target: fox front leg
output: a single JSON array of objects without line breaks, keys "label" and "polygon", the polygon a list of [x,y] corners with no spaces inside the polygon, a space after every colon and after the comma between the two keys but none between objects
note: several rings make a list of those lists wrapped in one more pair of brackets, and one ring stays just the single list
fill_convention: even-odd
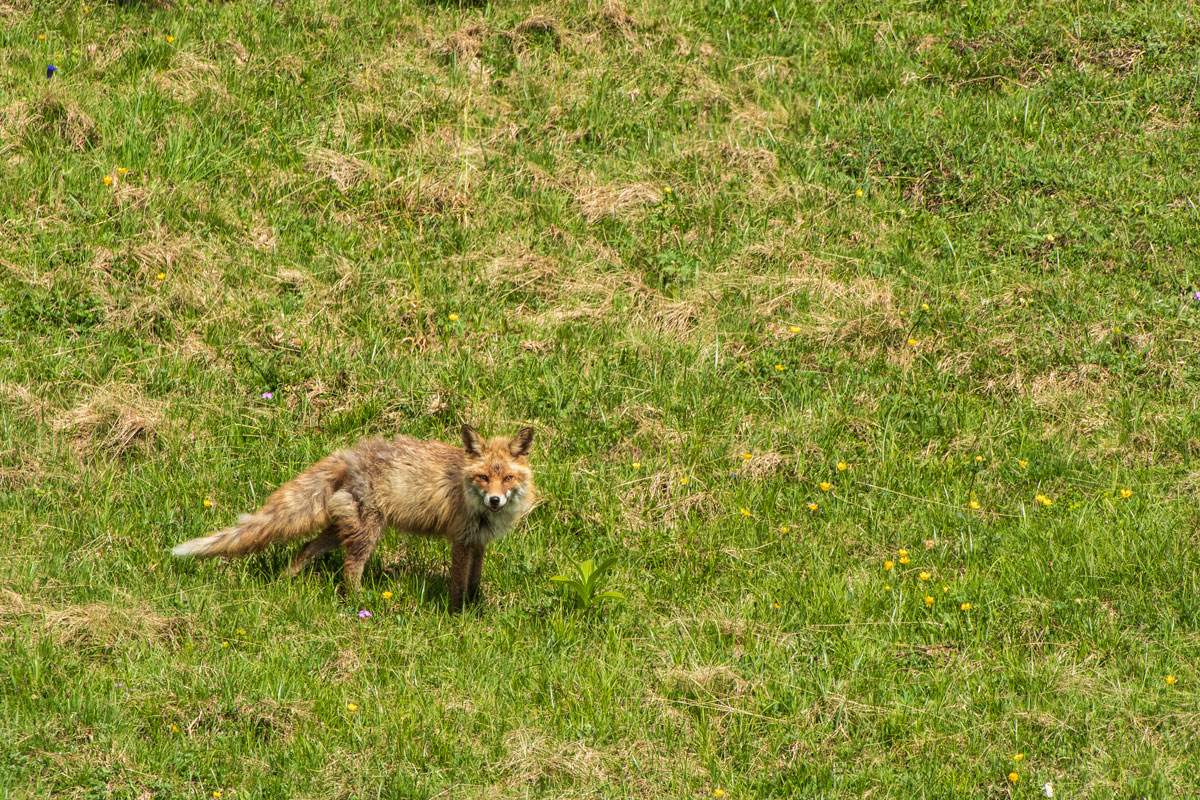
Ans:
[{"label": "fox front leg", "polygon": [[462,609],[464,600],[469,585],[472,562],[472,550],[468,545],[460,543],[453,543],[451,550],[451,569],[450,603],[449,608],[452,613],[459,613]]}]

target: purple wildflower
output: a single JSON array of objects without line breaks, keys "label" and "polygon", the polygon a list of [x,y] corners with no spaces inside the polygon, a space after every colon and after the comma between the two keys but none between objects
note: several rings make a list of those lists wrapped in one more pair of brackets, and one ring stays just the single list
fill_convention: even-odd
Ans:
[{"label": "purple wildflower", "polygon": [[263,400],[273,400],[274,396],[272,392],[268,391],[267,392],[263,392],[261,396]]},{"label": "purple wildflower", "polygon": [[47,64],[46,75],[47,79],[51,79],[57,70],[56,66],[52,64]]},{"label": "purple wildflower", "polygon": [[1199,290],[1195,292],[1192,296],[1193,301],[1200,302],[1200,290]]},{"label": "purple wildflower", "polygon": [[358,618],[371,618],[373,615],[369,610],[363,609],[358,612]]}]

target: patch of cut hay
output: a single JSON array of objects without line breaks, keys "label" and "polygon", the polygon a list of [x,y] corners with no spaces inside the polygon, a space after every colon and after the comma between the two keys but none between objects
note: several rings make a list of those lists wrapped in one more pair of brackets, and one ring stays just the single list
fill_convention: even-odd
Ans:
[{"label": "patch of cut hay", "polygon": [[[786,470],[787,461],[780,454],[772,452],[757,452],[747,449],[735,455],[736,460],[741,463],[737,470],[742,476],[749,478],[759,478],[776,475]],[[751,453],[753,457],[748,461],[743,459],[741,453]]]},{"label": "patch of cut hay", "polygon": [[670,692],[672,697],[686,697],[715,699],[735,697],[747,694],[752,688],[751,682],[743,678],[731,667],[723,665],[709,666],[692,666],[674,665],[661,676],[665,689]]},{"label": "patch of cut hay", "polygon": [[356,156],[327,148],[315,148],[309,152],[306,164],[309,171],[329,181],[343,194],[367,180],[375,181],[374,167]]},{"label": "patch of cut hay", "polygon": [[[722,513],[721,505],[713,493],[702,489],[681,468],[659,472],[638,480],[623,493],[627,520],[644,526],[661,525],[672,527],[696,514],[704,518],[712,518]],[[689,484],[679,483],[685,477],[689,478]]]},{"label": "patch of cut hay", "polygon": [[183,51],[174,56],[171,69],[154,74],[153,81],[156,87],[179,103],[190,106],[207,91],[224,104],[232,99],[219,78],[220,67],[215,63],[204,59],[193,53]]},{"label": "patch of cut hay", "polygon": [[642,26],[629,14],[625,5],[621,0],[605,0],[598,14],[602,26],[617,33],[631,43],[637,41],[637,31]]},{"label": "patch of cut hay", "polygon": [[100,388],[86,401],[69,410],[51,422],[51,428],[57,432],[69,434],[75,446],[85,452],[103,451],[118,455],[137,449],[144,449],[152,445],[164,423],[164,418],[160,410],[139,397],[134,387],[113,384]]},{"label": "patch of cut hay", "polygon": [[500,765],[500,771],[506,777],[522,784],[531,785],[568,779],[588,785],[595,785],[606,779],[605,759],[598,751],[581,742],[559,743],[535,731],[527,729],[518,729],[507,734],[505,738],[506,756]]},{"label": "patch of cut hay", "polygon": [[216,736],[249,730],[260,741],[288,739],[300,724],[310,721],[313,717],[310,702],[293,700],[282,701],[271,697],[264,697],[251,701],[242,695],[231,701],[219,698],[213,698],[194,708],[171,707],[167,709],[168,714],[187,736]]},{"label": "patch of cut hay", "polygon": [[516,25],[507,35],[516,42],[520,41],[533,35],[548,35],[555,43],[556,47],[562,43],[563,34],[561,25],[555,18],[542,14],[534,14]]},{"label": "patch of cut hay", "polygon": [[164,617],[145,607],[130,607],[98,602],[85,605],[73,605],[54,607],[30,600],[11,590],[3,589],[0,593],[0,622],[7,626],[28,622],[61,648],[100,648],[109,649],[135,642],[165,642],[173,646],[188,636],[187,619],[179,617]]},{"label": "patch of cut hay", "polygon": [[93,119],[74,101],[61,99],[57,96],[48,94],[30,104],[20,101],[9,105],[4,113],[3,127],[23,137],[55,137],[69,149],[78,152],[85,152],[100,144],[100,133]]},{"label": "patch of cut hay", "polygon": [[465,26],[454,31],[441,42],[434,50],[437,55],[444,57],[452,57],[461,62],[469,62],[475,59],[481,54],[484,44],[491,34],[491,30],[486,24],[474,23]]},{"label": "patch of cut hay", "polygon": [[660,203],[662,199],[661,189],[657,185],[646,182],[629,184],[620,186],[594,185],[582,188],[576,194],[576,201],[584,218],[589,224],[593,224],[606,217],[615,217],[639,212],[647,206]]}]

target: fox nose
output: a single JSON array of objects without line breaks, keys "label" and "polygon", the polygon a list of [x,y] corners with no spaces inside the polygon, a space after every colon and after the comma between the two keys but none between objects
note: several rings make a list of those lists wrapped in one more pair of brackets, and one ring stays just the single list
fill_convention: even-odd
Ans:
[{"label": "fox nose", "polygon": [[491,508],[496,509],[500,507],[502,499],[499,495],[491,495],[488,499],[489,504]]}]

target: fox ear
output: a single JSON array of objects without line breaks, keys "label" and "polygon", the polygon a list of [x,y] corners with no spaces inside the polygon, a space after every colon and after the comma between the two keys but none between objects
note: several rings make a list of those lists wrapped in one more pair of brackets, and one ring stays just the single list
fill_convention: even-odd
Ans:
[{"label": "fox ear", "polygon": [[525,427],[518,431],[511,439],[509,443],[509,451],[512,456],[516,458],[527,456],[530,451],[535,430],[531,427]]},{"label": "fox ear", "polygon": [[481,455],[485,441],[479,432],[469,425],[463,424],[461,431],[461,436],[464,447],[468,454],[475,456]]}]

